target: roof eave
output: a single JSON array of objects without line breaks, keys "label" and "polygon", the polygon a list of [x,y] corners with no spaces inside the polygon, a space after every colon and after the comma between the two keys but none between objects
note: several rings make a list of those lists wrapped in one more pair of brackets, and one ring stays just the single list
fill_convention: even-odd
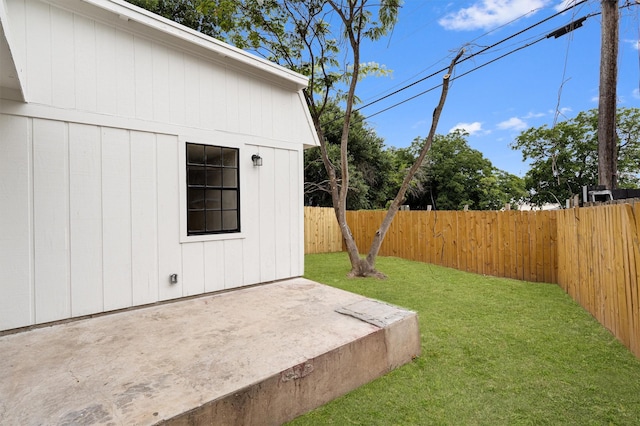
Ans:
[{"label": "roof eave", "polygon": [[81,0],[84,2],[95,6],[112,13],[124,21],[133,21],[212,52],[230,61],[256,69],[293,84],[298,91],[307,87],[308,83],[307,77],[265,59],[256,56],[204,34],[179,24],[122,0]]},{"label": "roof eave", "polygon": [[12,36],[6,6],[5,0],[0,0],[0,56],[3,60],[0,66],[0,97],[16,100],[24,102],[26,98],[25,95],[25,72],[16,59],[15,45],[12,41]]}]

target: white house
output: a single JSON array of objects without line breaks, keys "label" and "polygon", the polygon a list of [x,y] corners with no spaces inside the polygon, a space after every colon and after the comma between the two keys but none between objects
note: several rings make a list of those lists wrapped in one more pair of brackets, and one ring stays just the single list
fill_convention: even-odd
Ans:
[{"label": "white house", "polygon": [[[119,0],[0,0],[0,313],[0,331],[303,275],[303,149],[318,143],[302,92],[307,78]],[[263,166],[253,166],[253,155],[261,157]]]}]

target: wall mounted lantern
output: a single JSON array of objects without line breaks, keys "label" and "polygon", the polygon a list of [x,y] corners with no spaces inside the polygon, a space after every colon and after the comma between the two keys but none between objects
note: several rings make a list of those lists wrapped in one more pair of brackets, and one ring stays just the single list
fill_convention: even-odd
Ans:
[{"label": "wall mounted lantern", "polygon": [[262,157],[258,154],[254,154],[251,158],[253,163],[253,166],[261,166],[263,165],[263,161]]}]

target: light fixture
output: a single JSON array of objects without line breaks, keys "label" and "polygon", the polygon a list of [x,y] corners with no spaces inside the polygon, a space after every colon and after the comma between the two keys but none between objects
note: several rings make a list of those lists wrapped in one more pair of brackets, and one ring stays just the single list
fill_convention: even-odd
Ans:
[{"label": "light fixture", "polygon": [[263,161],[262,157],[258,154],[254,154],[251,158],[253,163],[253,166],[261,166],[263,165]]}]

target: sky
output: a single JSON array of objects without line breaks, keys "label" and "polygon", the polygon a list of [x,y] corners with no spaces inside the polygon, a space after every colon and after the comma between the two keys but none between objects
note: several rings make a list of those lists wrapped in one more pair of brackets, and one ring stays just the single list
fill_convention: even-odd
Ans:
[{"label": "sky", "polygon": [[[601,27],[600,0],[588,0],[583,3],[458,65],[452,75],[461,77],[451,82],[447,100],[437,130],[438,134],[445,134],[457,128],[464,128],[469,134],[467,139],[471,147],[481,152],[497,168],[522,177],[529,169],[520,152],[511,149],[510,145],[523,130],[570,119],[580,112],[598,107]],[[417,137],[426,137],[430,128],[432,113],[440,95],[439,87],[410,101],[406,99],[439,85],[445,72],[440,73],[396,94],[367,106],[371,102],[442,69],[447,67],[460,48],[465,47],[465,55],[473,54],[546,19],[567,7],[567,3],[554,0],[405,0],[393,32],[383,39],[363,46],[360,62],[376,62],[391,71],[390,76],[379,77],[369,76],[359,83],[357,93],[362,102],[358,105],[367,122],[385,142],[385,146],[406,147]],[[640,107],[640,53],[638,49],[640,32],[640,1],[630,0],[635,4],[621,10],[617,97],[619,107]],[[559,38],[545,38],[548,34],[583,16],[589,16],[581,27]],[[466,75],[459,75],[518,48],[522,49]],[[387,111],[381,111],[401,102]]]}]

